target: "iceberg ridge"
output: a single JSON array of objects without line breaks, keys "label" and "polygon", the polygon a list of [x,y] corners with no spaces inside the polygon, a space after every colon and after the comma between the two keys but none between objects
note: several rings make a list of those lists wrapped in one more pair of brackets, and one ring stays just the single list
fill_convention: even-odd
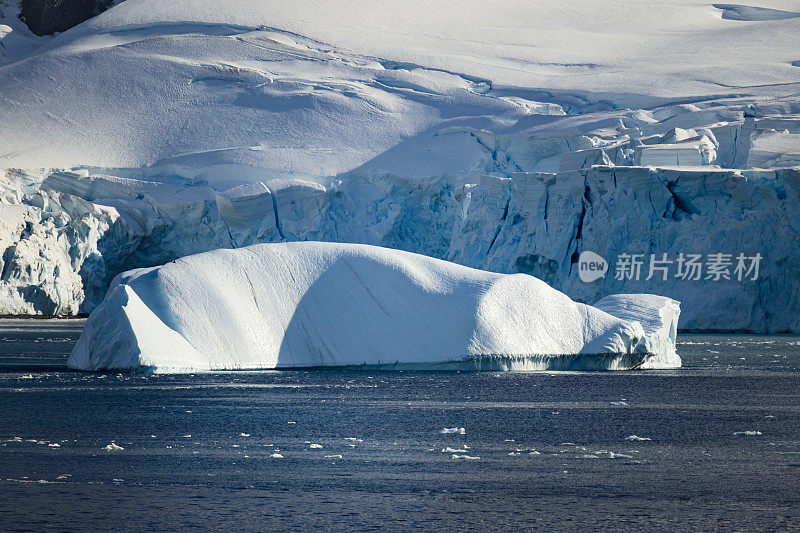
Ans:
[{"label": "iceberg ridge", "polygon": [[605,310],[578,303],[530,275],[489,273],[417,254],[366,245],[306,242],[255,245],[234,250],[222,249],[183,258],[159,267],[129,271],[117,276],[102,303],[93,311],[69,360],[70,367],[85,370],[111,369],[169,372],[345,366],[514,370],[573,369],[619,369],[680,366],[673,337],[661,333],[674,330],[679,304],[668,298],[645,295],[626,296],[627,306],[608,304]]}]

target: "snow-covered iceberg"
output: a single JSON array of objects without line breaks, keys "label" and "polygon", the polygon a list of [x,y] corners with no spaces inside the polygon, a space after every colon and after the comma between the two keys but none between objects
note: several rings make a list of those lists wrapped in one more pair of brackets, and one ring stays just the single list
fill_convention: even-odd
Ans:
[{"label": "snow-covered iceberg", "polygon": [[491,273],[408,252],[366,245],[308,242],[255,245],[233,250],[223,249],[182,258],[159,267],[129,271],[117,277],[101,305],[91,315],[69,361],[70,367],[87,370],[114,369],[172,372],[212,370],[377,365],[382,366],[493,369],[617,369],[681,366],[674,345],[679,306],[673,299],[641,294],[606,298],[601,309],[576,302],[531,275]]}]

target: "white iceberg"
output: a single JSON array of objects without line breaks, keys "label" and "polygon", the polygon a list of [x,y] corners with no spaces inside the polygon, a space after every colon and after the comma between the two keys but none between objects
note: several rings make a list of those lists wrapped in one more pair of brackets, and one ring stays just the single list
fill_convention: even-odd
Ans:
[{"label": "white iceberg", "polygon": [[537,278],[523,274],[500,274],[487,272],[412,253],[364,245],[306,242],[255,245],[234,250],[224,249],[186,257],[159,267],[133,270],[117,276],[101,305],[91,315],[69,361],[70,367],[87,370],[113,369],[167,372],[343,366],[420,367],[512,370],[568,369],[620,369],[680,366],[672,335],[663,334],[677,319],[680,307],[671,299],[653,296],[629,296],[605,306],[612,312],[625,309],[624,318],[572,300]]}]

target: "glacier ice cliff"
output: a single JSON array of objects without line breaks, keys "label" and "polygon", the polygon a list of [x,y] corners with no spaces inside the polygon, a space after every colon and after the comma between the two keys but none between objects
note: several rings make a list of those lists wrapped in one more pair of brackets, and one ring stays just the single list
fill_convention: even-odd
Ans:
[{"label": "glacier ice cliff", "polygon": [[[72,314],[91,311],[98,305],[113,277],[124,270],[161,264],[183,256],[219,248],[237,248],[257,243],[307,240],[363,243],[415,252],[493,272],[531,274],[577,300],[591,304],[615,293],[653,293],[683,302],[682,330],[800,331],[800,248],[800,169],[730,170],[716,168],[668,169],[598,165],[555,173],[517,172],[506,175],[458,176],[418,179],[372,171],[334,181],[327,186],[299,180],[270,180],[222,191],[174,177],[159,182],[109,176],[59,172],[36,176],[8,172],[0,182],[1,314]],[[762,254],[763,258],[757,278],[684,279],[658,272],[648,280],[647,258],[696,253]],[[578,270],[580,253],[589,250],[611,262],[606,276],[590,283],[581,281]],[[645,257],[640,278],[617,278],[613,259],[625,254]]]},{"label": "glacier ice cliff", "polygon": [[70,367],[87,370],[143,370],[165,372],[343,366],[371,366],[494,369],[618,369],[680,367],[675,348],[675,332],[680,304],[668,298],[650,295],[619,295],[602,300],[602,309],[575,302],[531,275],[491,273],[412,253],[365,245],[309,242],[259,244],[234,250],[218,250],[182,258],[162,266],[125,272],[116,278],[103,302],[92,312],[69,360]]}]

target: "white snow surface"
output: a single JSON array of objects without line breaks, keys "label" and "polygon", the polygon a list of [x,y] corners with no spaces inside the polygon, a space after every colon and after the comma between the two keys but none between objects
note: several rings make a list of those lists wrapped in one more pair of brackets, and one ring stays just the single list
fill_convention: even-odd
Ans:
[{"label": "white snow surface", "polygon": [[[70,367],[88,370],[108,369],[176,372],[212,370],[374,365],[402,367],[458,365],[478,369],[547,369],[570,368],[621,369],[649,366],[680,366],[673,340],[649,333],[635,317],[634,305],[627,305],[625,319],[574,301],[530,275],[490,273],[415,254],[366,245],[299,242],[256,245],[235,250],[217,250],[180,259],[160,267],[134,270],[118,276],[101,305],[90,316],[69,361]],[[631,296],[623,300],[644,309],[646,327],[657,334],[656,317],[667,316],[666,324],[677,317],[677,304],[668,298]]]},{"label": "white snow surface", "polygon": [[[784,80],[791,71],[786,59],[795,59],[787,49],[797,44],[796,36],[800,26],[798,3],[792,0],[750,1],[747,6],[690,0],[655,1],[619,0],[612,2],[576,0],[566,3],[537,0],[488,1],[464,0],[455,5],[445,0],[412,0],[404,2],[375,2],[368,0],[326,1],[230,0],[226,2],[179,0],[167,3],[156,0],[129,0],[86,24],[87,28],[97,32],[155,24],[222,23],[246,27],[269,26],[316,39],[361,54],[394,59],[490,79],[496,83],[515,86],[666,95],[718,92],[720,85],[753,85]],[[765,23],[769,23],[770,42],[764,42]],[[753,47],[754,38],[764,46]]]},{"label": "white snow surface", "polygon": [[[692,103],[716,96],[784,96],[797,94],[800,22],[797,3],[786,0],[753,1],[741,10],[696,0],[621,0],[616,2],[519,0],[497,3],[467,0],[454,4],[444,1],[372,2],[368,0],[298,1],[129,0],[53,38],[34,38],[12,13],[1,20],[0,36],[0,167],[154,167],[164,174],[177,168],[204,179],[233,180],[278,177],[327,177],[367,166],[402,166],[405,175],[446,173],[475,161],[483,152],[477,143],[457,143],[453,137],[430,141],[431,134],[445,127],[469,127],[493,131],[537,125],[533,119],[585,108],[638,108],[675,101]],[[438,156],[429,161],[385,153],[404,141],[419,138]],[[692,160],[693,149],[685,146],[683,159]]]}]

